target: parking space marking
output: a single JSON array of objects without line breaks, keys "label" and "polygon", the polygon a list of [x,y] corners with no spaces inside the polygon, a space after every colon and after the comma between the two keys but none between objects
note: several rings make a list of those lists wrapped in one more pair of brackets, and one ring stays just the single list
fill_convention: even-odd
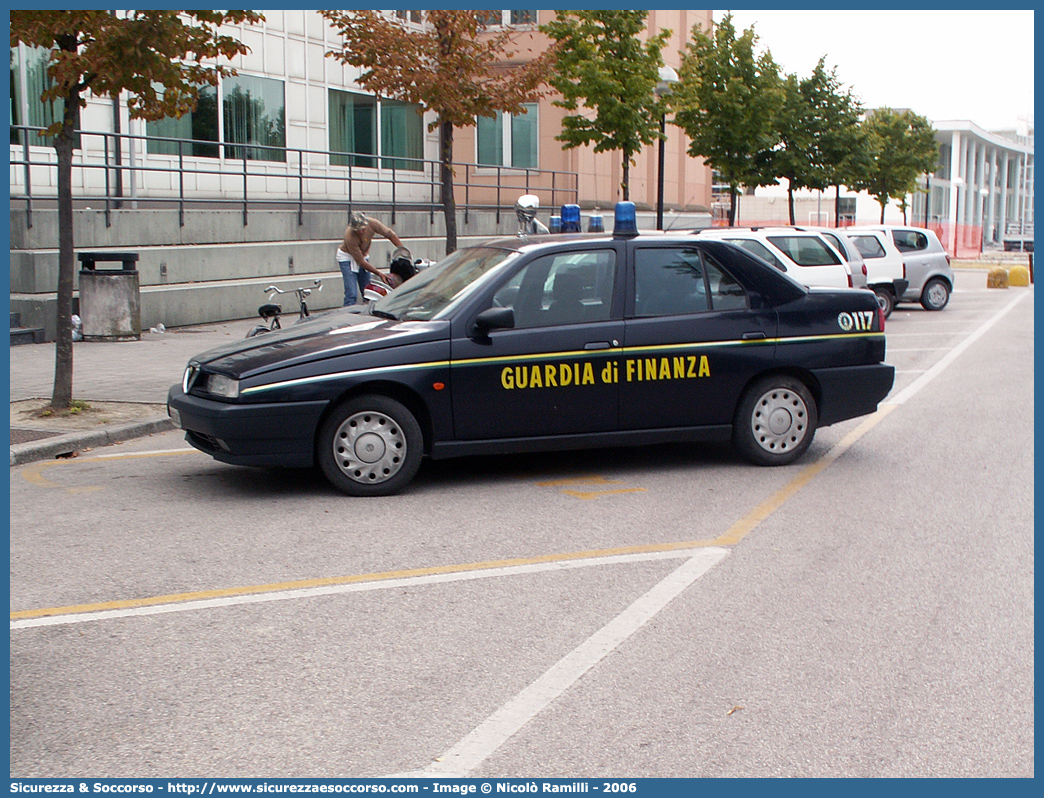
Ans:
[{"label": "parking space marking", "polygon": [[303,580],[299,582],[162,596],[149,599],[120,601],[47,609],[12,612],[10,629],[20,629],[179,612],[312,597],[501,577],[657,560],[692,558],[701,548],[712,548],[709,542],[695,542],[640,546],[558,555],[381,573],[327,579]]},{"label": "parking space marking", "polygon": [[617,616],[560,660],[535,681],[502,706],[443,755],[416,775],[422,777],[455,775],[464,777],[500,747],[506,741],[580,679],[587,672],[639,630],[673,600],[724,558],[728,553],[726,549],[712,548],[696,553]]},{"label": "parking space marking", "polygon": [[194,448],[181,448],[175,449],[113,454],[101,454],[89,457],[80,457],[69,459],[58,459],[34,463],[29,465],[21,471],[21,477],[30,483],[39,487],[54,489],[61,488],[70,493],[103,490],[103,486],[66,487],[54,482],[42,475],[44,470],[61,466],[89,464],[93,462],[158,457],[179,454],[195,453],[203,454]]}]

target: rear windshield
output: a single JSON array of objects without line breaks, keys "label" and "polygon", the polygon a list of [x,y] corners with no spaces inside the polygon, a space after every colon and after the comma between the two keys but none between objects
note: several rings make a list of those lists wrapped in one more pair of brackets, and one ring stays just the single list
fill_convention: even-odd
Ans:
[{"label": "rear windshield", "polygon": [[855,247],[860,252],[864,259],[883,258],[886,254],[884,248],[878,239],[872,235],[850,235],[850,239]]},{"label": "rear windshield", "polygon": [[842,264],[836,255],[819,237],[782,235],[780,236],[769,236],[768,240],[799,266],[806,267],[837,265]]}]

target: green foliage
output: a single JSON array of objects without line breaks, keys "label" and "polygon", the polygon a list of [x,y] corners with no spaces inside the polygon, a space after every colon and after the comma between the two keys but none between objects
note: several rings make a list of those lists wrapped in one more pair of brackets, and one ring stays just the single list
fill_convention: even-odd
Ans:
[{"label": "green foliage", "polygon": [[593,144],[594,152],[621,151],[623,159],[623,199],[629,197],[628,176],[636,152],[660,138],[660,121],[666,110],[665,103],[654,94],[663,60],[661,53],[671,34],[671,30],[663,30],[643,42],[639,36],[645,31],[646,10],[584,10],[580,11],[557,11],[555,20],[539,28],[558,45],[557,71],[550,82],[562,97],[553,104],[569,111],[588,110],[565,116],[561,133],[556,138],[568,149]]},{"label": "green foliage", "polygon": [[511,30],[493,34],[483,30],[487,12],[472,10],[427,10],[424,29],[413,29],[376,11],[345,11],[329,10],[320,12],[341,35],[343,48],[326,53],[340,62],[362,68],[358,84],[378,95],[415,104],[438,115],[428,128],[440,130],[440,180],[447,233],[446,254],[456,250],[456,210],[453,188],[452,152],[454,127],[475,126],[477,116],[492,117],[498,112],[522,113],[524,104],[540,97],[556,55],[553,49],[520,64],[501,69],[516,57],[513,47],[517,34]]},{"label": "green foliage", "polygon": [[776,128],[779,141],[772,154],[773,169],[776,177],[787,178],[791,225],[795,223],[793,200],[794,191],[803,188],[823,190],[851,173],[852,154],[857,151],[859,142],[858,131],[859,104],[849,92],[842,92],[835,71],[827,71],[821,58],[811,76],[800,81],[796,75],[788,75],[783,84],[783,100],[776,117]]},{"label": "green foliage", "polygon": [[938,159],[938,146],[933,128],[927,119],[909,110],[896,111],[886,107],[871,112],[862,124],[863,140],[863,160],[859,174],[854,176],[848,188],[858,191],[865,190],[876,198],[881,206],[883,222],[885,208],[891,198],[901,198],[917,189],[918,176],[935,169]]},{"label": "green foliage", "polygon": [[538,98],[554,61],[554,53],[549,51],[520,65],[498,70],[497,65],[509,63],[517,55],[513,50],[517,32],[487,33],[483,27],[486,12],[473,10],[430,10],[425,12],[427,25],[422,29],[411,28],[376,11],[328,11],[320,12],[342,36],[342,48],[326,54],[342,63],[362,68],[358,84],[378,95],[418,105],[437,114],[438,120],[430,124],[431,131],[446,123],[459,127],[474,126],[478,116],[492,117],[498,112],[521,113],[524,104]]},{"label": "green foliage", "polygon": [[777,145],[776,114],[783,103],[785,92],[778,69],[769,52],[756,56],[753,48],[758,38],[751,27],[738,37],[730,13],[718,23],[712,35],[707,35],[698,25],[693,28],[691,41],[683,54],[680,73],[681,81],[670,98],[675,111],[675,122],[690,138],[689,154],[703,157],[730,186],[732,197],[730,224],[735,221],[735,196],[740,185],[757,186],[774,183],[773,152]]},{"label": "green foliage", "polygon": [[[204,11],[136,10],[121,16],[98,10],[46,11],[11,11],[10,42],[52,49],[48,70],[53,86],[43,96],[43,100],[74,100],[74,106],[86,106],[85,89],[97,95],[115,96],[129,91],[127,103],[131,116],[153,120],[169,116],[179,116],[194,109],[200,84],[216,85],[219,75],[236,74],[227,66],[205,63],[206,59],[228,58],[248,52],[248,48],[231,36],[217,33],[220,24],[262,21],[262,15],[246,11]],[[57,121],[48,132],[57,134],[63,124]]]},{"label": "green foliage", "polygon": [[261,14],[245,11],[201,11],[143,10],[122,12],[122,16],[99,10],[14,10],[10,12],[10,45],[21,43],[50,50],[48,72],[52,85],[40,99],[63,101],[62,117],[47,129],[53,137],[57,160],[59,263],[56,302],[57,337],[55,349],[55,378],[51,404],[57,410],[72,406],[72,303],[74,275],[72,160],[75,128],[80,108],[86,105],[85,92],[116,97],[127,91],[129,115],[150,120],[181,115],[194,108],[201,84],[217,84],[218,75],[235,74],[230,67],[204,63],[205,59],[231,58],[249,50],[233,37],[217,33],[220,25],[263,21]]}]

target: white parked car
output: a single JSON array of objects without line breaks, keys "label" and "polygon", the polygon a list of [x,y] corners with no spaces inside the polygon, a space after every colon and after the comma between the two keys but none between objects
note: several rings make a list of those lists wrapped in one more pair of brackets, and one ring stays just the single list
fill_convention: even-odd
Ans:
[{"label": "white parked car", "polygon": [[795,227],[756,227],[752,228],[708,228],[696,232],[700,237],[721,240],[740,246],[806,286],[841,288],[854,286],[853,278],[848,266],[840,254],[817,233]]},{"label": "white parked car", "polygon": [[845,236],[860,253],[867,268],[867,285],[877,296],[878,302],[887,318],[908,289],[909,282],[906,277],[904,260],[901,253],[883,230],[850,227],[845,229]]},{"label": "white parked car", "polygon": [[898,294],[898,302],[919,302],[926,310],[942,310],[947,304],[954,285],[954,276],[949,257],[934,231],[914,227],[881,225],[846,229],[846,233],[851,237],[865,231],[878,233],[898,253],[904,265],[904,276],[908,283],[906,289]]},{"label": "white parked car", "polygon": [[809,230],[817,233],[838,251],[848,266],[852,276],[854,288],[868,288],[868,269],[859,251],[847,237],[843,229],[812,226],[801,226],[796,229]]}]

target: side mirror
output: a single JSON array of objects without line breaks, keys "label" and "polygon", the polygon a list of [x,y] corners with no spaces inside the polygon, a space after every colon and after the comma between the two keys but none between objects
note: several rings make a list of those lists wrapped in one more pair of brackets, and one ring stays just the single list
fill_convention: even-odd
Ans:
[{"label": "side mirror", "polygon": [[514,327],[514,316],[513,309],[508,307],[492,307],[478,314],[474,322],[474,336],[486,337],[491,329],[509,329]]}]

